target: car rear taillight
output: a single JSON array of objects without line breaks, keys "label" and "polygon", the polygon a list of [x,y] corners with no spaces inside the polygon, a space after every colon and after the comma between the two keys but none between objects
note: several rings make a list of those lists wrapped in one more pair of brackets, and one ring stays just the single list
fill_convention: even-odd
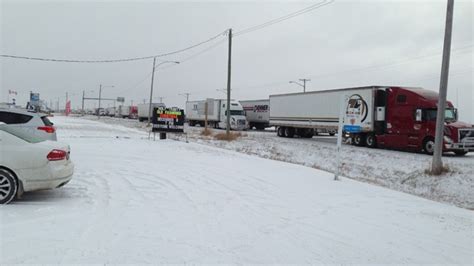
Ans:
[{"label": "car rear taillight", "polygon": [[52,126],[41,126],[36,129],[44,131],[47,133],[55,133],[55,128]]},{"label": "car rear taillight", "polygon": [[56,161],[63,160],[67,158],[68,154],[66,151],[54,149],[47,155],[47,159],[50,161]]}]

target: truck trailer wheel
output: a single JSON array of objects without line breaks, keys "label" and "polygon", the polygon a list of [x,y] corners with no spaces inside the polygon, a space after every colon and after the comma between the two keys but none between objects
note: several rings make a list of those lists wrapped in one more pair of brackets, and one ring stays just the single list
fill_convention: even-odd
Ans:
[{"label": "truck trailer wheel", "polygon": [[375,148],[377,146],[376,139],[375,135],[373,134],[368,134],[366,137],[366,142],[367,146],[371,148]]},{"label": "truck trailer wheel", "polygon": [[433,155],[434,151],[435,142],[434,139],[435,138],[429,137],[423,141],[423,151],[427,154],[429,155]]},{"label": "truck trailer wheel", "polygon": [[300,133],[299,135],[303,138],[312,138],[314,134],[312,129],[301,129],[301,132],[298,133]]},{"label": "truck trailer wheel", "polygon": [[357,146],[364,146],[365,144],[365,136],[362,134],[355,134],[353,137],[353,143]]},{"label": "truck trailer wheel", "polygon": [[13,175],[13,174],[8,171],[4,169],[0,168],[0,204],[8,204],[10,201],[14,199],[17,193],[18,185],[16,179]]},{"label": "truck trailer wheel", "polygon": [[277,136],[280,137],[284,137],[284,128],[282,127],[278,127],[277,132]]},{"label": "truck trailer wheel", "polygon": [[293,138],[295,134],[295,129],[291,127],[286,127],[284,131],[284,136],[289,138]]}]

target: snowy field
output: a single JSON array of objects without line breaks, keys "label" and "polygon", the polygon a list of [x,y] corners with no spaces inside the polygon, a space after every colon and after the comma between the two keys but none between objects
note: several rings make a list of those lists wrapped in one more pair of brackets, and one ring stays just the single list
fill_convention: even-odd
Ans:
[{"label": "snowy field", "polygon": [[70,143],[76,171],[72,181],[61,189],[28,193],[22,199],[0,209],[0,264],[33,263],[40,264],[135,263],[297,263],[408,263],[415,264],[428,263],[473,265],[473,233],[474,213],[468,210],[345,178],[334,182],[332,174],[308,167],[271,160],[199,144],[171,140],[150,142],[142,130],[76,118],[54,117],[60,140]]},{"label": "snowy field", "polygon": [[[450,168],[450,172],[441,176],[435,177],[425,174],[425,170],[430,168],[432,157],[424,154],[378,149],[373,149],[343,145],[343,165],[342,174],[349,178],[381,186],[469,209],[474,210],[474,153],[469,153],[463,157],[457,157],[449,153],[443,157],[443,162]],[[311,139],[294,139],[280,138],[273,132],[262,132],[248,131],[244,137],[235,142],[217,141],[209,137],[204,137],[200,135],[202,128],[187,127],[189,141],[227,149],[271,159],[298,164],[330,172],[334,172],[336,166],[335,145],[336,137],[320,136]],[[112,124],[120,124],[130,128],[137,128],[144,131],[146,130],[145,124],[134,120],[111,118],[101,118],[101,122]],[[88,119],[97,120],[97,118],[89,116]],[[215,132],[222,132],[222,130],[215,130]]]}]

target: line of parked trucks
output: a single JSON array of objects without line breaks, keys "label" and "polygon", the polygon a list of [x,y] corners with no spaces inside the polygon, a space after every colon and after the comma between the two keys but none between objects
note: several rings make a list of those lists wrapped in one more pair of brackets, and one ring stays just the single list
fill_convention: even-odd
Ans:
[{"label": "line of parked trucks", "polygon": [[[309,138],[321,133],[332,135],[337,134],[340,110],[343,105],[343,133],[345,137],[350,138],[352,144],[359,146],[376,147],[415,151],[423,151],[429,154],[433,154],[437,111],[438,93],[420,88],[385,86],[367,86],[360,87],[286,94],[272,95],[267,99],[260,100],[238,101],[232,100],[230,104],[230,126],[231,130],[262,129],[273,127],[279,137],[294,138],[292,137]],[[474,125],[458,121],[457,109],[448,100],[445,114],[444,139],[443,143],[444,151],[451,151],[458,155],[463,155],[474,150]],[[186,118],[190,126],[204,126],[206,118],[209,126],[216,128],[226,128],[227,118],[227,101],[222,99],[207,99],[199,101],[187,101],[186,106]],[[137,106],[137,118],[141,121],[148,120],[149,104],[142,104]],[[158,108],[164,104],[152,104]],[[124,116],[120,114],[114,116]]]},{"label": "line of parked trucks", "polygon": [[[366,146],[372,148],[378,147],[403,150],[422,151],[429,154],[433,154],[438,100],[439,96],[436,92],[420,88],[408,87],[379,86],[360,87],[276,95],[271,95],[268,100],[232,101],[230,106],[231,128],[238,130],[245,128],[261,130],[270,127],[274,127],[278,136],[290,138],[296,137],[309,138],[321,133],[332,135],[337,133],[341,104],[343,108],[343,134],[351,139],[351,143],[358,146]],[[457,110],[448,100],[445,116],[443,147],[446,152],[451,151],[458,155],[464,155],[468,152],[474,151],[474,126],[458,120]],[[203,125],[205,112],[204,103],[208,104],[208,120],[211,126],[218,128],[226,128],[226,102],[222,100],[206,99],[208,100],[188,102],[186,106],[186,114],[190,125]]]}]

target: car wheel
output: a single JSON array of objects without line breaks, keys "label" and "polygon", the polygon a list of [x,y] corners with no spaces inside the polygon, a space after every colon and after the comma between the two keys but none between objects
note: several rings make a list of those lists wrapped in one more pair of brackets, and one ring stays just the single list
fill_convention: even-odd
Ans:
[{"label": "car wheel", "polygon": [[434,151],[435,142],[433,138],[427,138],[423,143],[423,149],[425,153],[429,155],[433,155]]},{"label": "car wheel", "polygon": [[12,200],[15,198],[18,187],[16,180],[16,178],[8,171],[4,169],[0,169],[0,204],[7,204]]},{"label": "car wheel", "polygon": [[376,138],[374,134],[368,134],[366,138],[366,142],[367,146],[371,148],[375,148],[376,146]]}]

